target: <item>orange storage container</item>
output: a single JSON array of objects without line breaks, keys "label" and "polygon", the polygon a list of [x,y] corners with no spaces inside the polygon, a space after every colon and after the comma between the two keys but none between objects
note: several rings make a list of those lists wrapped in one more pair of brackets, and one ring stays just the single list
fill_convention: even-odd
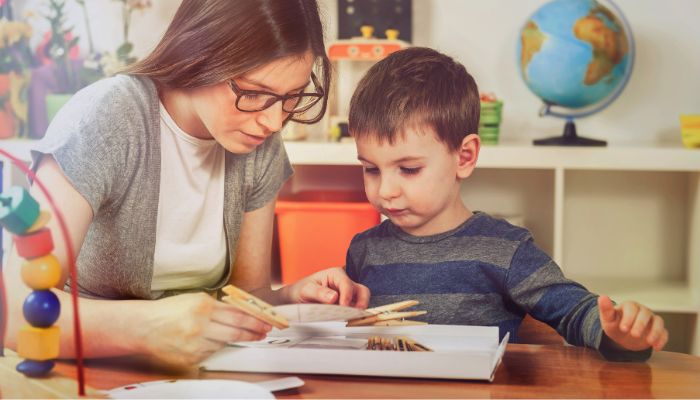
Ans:
[{"label": "orange storage container", "polygon": [[379,214],[367,201],[364,193],[351,192],[305,191],[282,198],[276,203],[276,212],[280,251],[281,278],[284,284],[292,283],[312,273],[326,268],[345,265],[346,252],[351,240],[354,235],[378,224],[380,220]]}]

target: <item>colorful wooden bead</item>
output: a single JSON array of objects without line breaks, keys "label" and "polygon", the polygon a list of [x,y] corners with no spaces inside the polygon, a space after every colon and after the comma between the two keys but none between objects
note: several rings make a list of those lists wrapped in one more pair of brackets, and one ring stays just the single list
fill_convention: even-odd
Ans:
[{"label": "colorful wooden bead", "polygon": [[52,238],[51,231],[46,228],[24,235],[15,235],[14,241],[19,256],[26,259],[32,259],[44,256],[51,253],[55,247]]},{"label": "colorful wooden bead", "polygon": [[50,360],[58,357],[60,346],[60,330],[58,326],[53,326],[46,328],[38,328],[30,326],[23,326],[20,330],[17,339],[17,354],[23,358],[38,361]]},{"label": "colorful wooden bead", "polygon": [[0,195],[0,225],[2,225],[9,231],[15,234],[22,234],[36,222],[40,212],[39,205],[26,189],[18,186],[13,186]]},{"label": "colorful wooden bead", "polygon": [[27,322],[34,327],[43,328],[48,328],[58,319],[60,312],[60,302],[55,294],[49,290],[38,290],[30,293],[25,300],[23,307],[23,314]]},{"label": "colorful wooden bead", "polygon": [[49,212],[44,210],[40,210],[40,213],[37,219],[33,225],[26,230],[26,233],[30,233],[35,232],[43,228],[47,225],[51,218],[51,213]]},{"label": "colorful wooden bead", "polygon": [[46,375],[55,367],[55,362],[50,360],[42,361],[28,360],[24,360],[17,365],[16,368],[17,371],[27,376],[32,377],[41,377]]},{"label": "colorful wooden bead", "polygon": [[21,275],[22,279],[27,286],[34,290],[46,290],[55,287],[60,283],[62,272],[59,261],[52,253],[45,256],[29,260],[23,263],[21,270]]}]

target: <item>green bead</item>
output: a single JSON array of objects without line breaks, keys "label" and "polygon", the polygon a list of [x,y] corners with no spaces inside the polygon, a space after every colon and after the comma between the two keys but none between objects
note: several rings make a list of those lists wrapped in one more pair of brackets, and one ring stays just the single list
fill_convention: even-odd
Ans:
[{"label": "green bead", "polygon": [[7,230],[15,234],[22,234],[33,225],[39,216],[40,212],[40,206],[25,188],[17,186],[14,186],[0,194],[0,225],[4,226]]}]

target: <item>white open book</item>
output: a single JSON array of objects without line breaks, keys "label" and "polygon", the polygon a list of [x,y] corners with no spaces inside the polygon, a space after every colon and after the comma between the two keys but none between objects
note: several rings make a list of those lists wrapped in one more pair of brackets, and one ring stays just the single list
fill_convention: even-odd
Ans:
[{"label": "white open book", "polygon": [[[231,344],[213,355],[201,364],[204,369],[216,371],[329,374],[455,379],[470,379],[491,381],[505,351],[508,335],[499,343],[498,327],[443,325],[391,326],[374,326],[346,327],[346,320],[357,318],[357,314],[347,317],[341,313],[354,311],[327,308],[324,318],[306,305],[294,305],[274,308],[292,322],[289,328],[281,330],[273,329],[263,341]],[[375,351],[367,350],[368,339],[374,335],[388,338],[408,337],[427,347],[433,351]],[[334,318],[340,322],[298,322],[298,321]],[[289,315],[283,307],[293,310]]]}]

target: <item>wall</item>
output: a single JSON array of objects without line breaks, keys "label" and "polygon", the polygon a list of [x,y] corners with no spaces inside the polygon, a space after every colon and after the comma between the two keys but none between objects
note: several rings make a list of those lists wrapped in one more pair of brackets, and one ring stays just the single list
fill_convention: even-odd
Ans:
[{"label": "wall", "polygon": [[[632,26],[636,41],[637,57],[631,80],[619,99],[604,111],[577,123],[580,134],[608,140],[612,143],[635,142],[679,142],[678,114],[700,112],[700,0],[618,0],[617,2]],[[527,17],[547,0],[414,0],[413,44],[433,47],[451,55],[468,67],[483,91],[494,92],[505,101],[502,140],[516,140],[561,134],[562,120],[538,117],[540,102],[524,85],[517,70],[515,48],[519,29]],[[131,38],[135,45],[135,55],[144,55],[156,44],[176,10],[180,0],[153,0],[153,7],[141,14],[134,12]],[[114,50],[122,40],[120,3],[113,0],[87,0],[96,48],[103,50]],[[334,37],[337,31],[337,0],[319,0],[326,16],[328,38]],[[67,6],[71,13],[70,21],[81,38],[85,38],[80,8],[71,0]],[[40,10],[44,0],[14,0],[18,16],[25,10]],[[48,26],[37,20],[37,30],[43,32]]]},{"label": "wall", "polygon": [[[637,56],[631,80],[621,96],[606,110],[577,122],[579,134],[608,140],[612,143],[633,142],[680,142],[678,115],[682,113],[700,113],[700,0],[617,0],[616,4],[621,8],[632,27],[636,43]],[[548,1],[544,0],[413,0],[413,29],[414,45],[433,47],[452,56],[464,64],[475,77],[481,90],[493,92],[505,101],[502,138],[513,140],[560,135],[564,122],[554,118],[539,118],[540,101],[530,92],[520,78],[516,62],[515,48],[520,28],[528,16]],[[335,33],[336,0],[321,0],[331,18],[330,32]]]},{"label": "wall", "polygon": [[[143,11],[133,11],[132,16],[129,36],[134,46],[133,55],[142,56],[148,53],[156,44],[165,31],[181,0],[151,0],[153,6]],[[86,0],[86,4],[95,50],[114,52],[123,41],[122,20],[122,1],[110,0]],[[50,29],[49,24],[42,16],[48,13],[48,0],[10,0],[13,4],[15,19],[26,18],[28,14],[33,14],[29,21],[34,29],[34,45],[40,40],[42,35]],[[64,9],[67,15],[66,26],[73,27],[73,31],[80,39],[79,44],[81,51],[86,52],[88,48],[88,40],[87,31],[82,9],[75,0],[66,0]]]}]

